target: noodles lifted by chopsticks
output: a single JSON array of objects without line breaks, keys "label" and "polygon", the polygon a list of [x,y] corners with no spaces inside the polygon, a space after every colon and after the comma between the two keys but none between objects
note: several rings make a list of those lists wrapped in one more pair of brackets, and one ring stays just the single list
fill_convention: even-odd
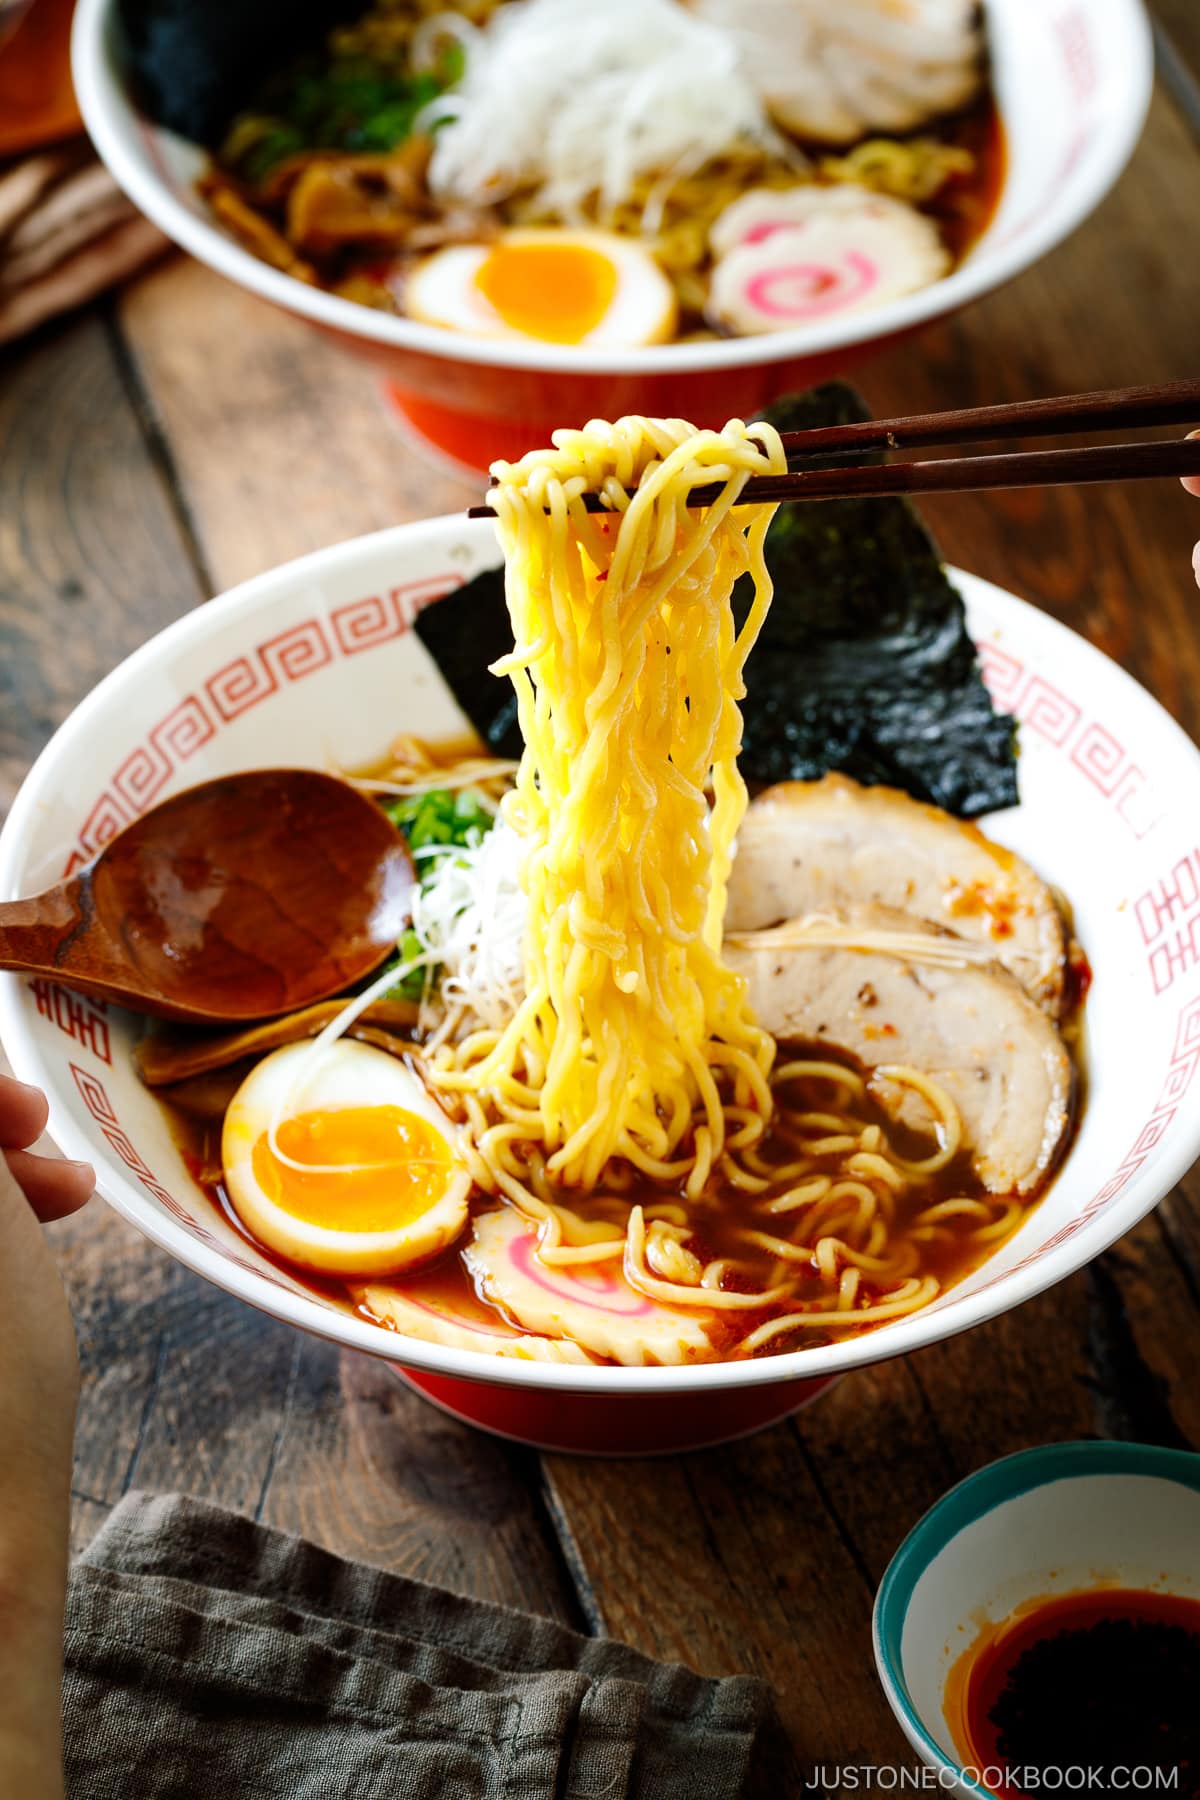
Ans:
[{"label": "noodles lifted by chopsticks", "polygon": [[[786,468],[778,434],[766,423],[698,432],[685,422],[631,418],[555,433],[555,447],[497,467],[493,501],[507,564],[507,597],[517,647],[495,670],[512,676],[526,749],[503,815],[522,840],[521,881],[528,898],[524,1001],[503,1032],[477,1032],[441,1053],[434,1079],[463,1097],[481,1185],[544,1217],[529,1180],[538,1163],[554,1186],[592,1191],[612,1158],[696,1194],[728,1145],[760,1137],[770,1116],[773,1041],[749,1016],[741,980],[721,962],[720,943],[732,844],[747,802],[738,768],[744,664],[772,597],[762,549],[771,508],[735,509],[745,480]],[[734,581],[748,570],[755,595],[740,633],[730,603]],[[688,509],[689,492],[700,483],[722,485],[721,499],[703,511]],[[609,496],[619,518],[586,513],[581,496],[588,491]]]}]

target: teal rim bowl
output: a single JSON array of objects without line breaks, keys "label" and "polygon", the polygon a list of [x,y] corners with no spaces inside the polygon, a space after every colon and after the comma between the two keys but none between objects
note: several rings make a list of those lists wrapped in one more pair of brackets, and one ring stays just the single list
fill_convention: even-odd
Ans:
[{"label": "teal rim bowl", "polygon": [[939,1775],[939,1785],[985,1798],[991,1791],[964,1769],[952,1745],[944,1708],[945,1676],[985,1621],[1003,1619],[1017,1604],[1038,1594],[1066,1593],[1103,1581],[1200,1597],[1200,1454],[1121,1442],[1082,1441],[1025,1450],[1006,1457],[962,1480],[930,1509],[904,1539],[883,1576],[873,1610],[873,1650],[884,1693],[909,1743]]}]

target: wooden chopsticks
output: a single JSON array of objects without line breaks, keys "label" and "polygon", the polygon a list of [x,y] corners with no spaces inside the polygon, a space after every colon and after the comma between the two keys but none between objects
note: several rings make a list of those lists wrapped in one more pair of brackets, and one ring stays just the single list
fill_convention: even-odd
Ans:
[{"label": "wooden chopsticks", "polygon": [[[779,501],[1038,487],[1200,474],[1200,440],[1154,441],[920,461],[856,464],[811,469],[793,466],[807,459],[851,455],[858,452],[981,442],[1019,436],[1041,437],[1177,423],[1200,424],[1200,381],[1187,381],[880,421],[869,421],[781,434],[790,473],[750,479],[742,491],[739,503],[775,503]],[[690,503],[696,507],[712,504],[724,490],[716,485],[694,488]],[[587,511],[609,511],[598,495],[583,496]],[[469,508],[470,517],[492,517],[490,504]]]}]

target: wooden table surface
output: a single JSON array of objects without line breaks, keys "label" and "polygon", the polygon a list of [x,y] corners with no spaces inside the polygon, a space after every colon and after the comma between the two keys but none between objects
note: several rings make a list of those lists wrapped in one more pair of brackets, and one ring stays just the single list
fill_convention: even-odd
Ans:
[{"label": "wooden table surface", "polygon": [[[75,1542],[81,1546],[127,1488],[183,1489],[410,1575],[542,1613],[712,1673],[751,1671],[775,1683],[798,1765],[910,1762],[874,1676],[868,1626],[874,1589],[900,1538],[952,1481],[1018,1447],[1093,1434],[1200,1448],[1200,1182],[1195,1175],[1091,1268],[994,1323],[906,1359],[852,1375],[798,1419],[725,1449],[673,1460],[606,1462],[537,1455],[458,1426],[403,1390],[381,1365],[304,1337],[216,1290],[174,1263],[100,1203],[53,1230],[79,1323],[84,1375],[75,1488]],[[365,367],[186,259],[173,258],[113,300],[51,327],[0,359],[0,806],[6,804],[47,736],[97,679],[149,635],[214,593],[275,563],[364,530],[465,506],[472,490],[421,462],[401,440]],[[861,371],[861,386],[879,415],[1196,375],[1200,316],[1200,83],[1197,0],[1161,0],[1175,43],[1143,142],[1121,186],[1071,241],[1010,287]],[[1200,605],[1188,561],[1200,511],[1173,483],[1145,487],[949,498],[926,508],[948,557],[1034,600],[1123,663],[1195,735],[1200,733]]]}]

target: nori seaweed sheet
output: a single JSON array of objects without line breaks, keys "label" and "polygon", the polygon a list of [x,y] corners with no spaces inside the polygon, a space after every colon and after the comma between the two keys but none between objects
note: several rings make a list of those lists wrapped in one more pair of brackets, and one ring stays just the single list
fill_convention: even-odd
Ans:
[{"label": "nori seaweed sheet", "polygon": [[[780,508],[768,534],[766,555],[777,588],[766,623],[748,662],[741,772],[752,787],[841,771],[868,785],[887,783],[965,818],[1017,803],[1015,722],[995,712],[982,681],[961,598],[945,574],[935,545],[911,505],[899,498],[792,503]],[[522,749],[511,686],[489,675],[487,665],[509,651],[512,643],[501,568],[482,572],[447,600],[419,614],[415,627],[474,727],[497,755],[517,757]],[[771,407],[766,416],[782,430],[848,422],[869,416],[853,388],[829,384]],[[735,591],[734,606],[743,617],[749,593]]]},{"label": "nori seaweed sheet", "polygon": [[365,0],[119,0],[119,13],[128,44],[130,69],[138,102],[152,121],[207,147],[216,147],[234,115],[253,98],[263,78],[272,70],[323,39],[329,28],[364,11]]},{"label": "nori seaweed sheet", "polygon": [[518,759],[523,747],[518,721],[516,696],[510,680],[491,675],[490,665],[513,650],[513,632],[505,597],[503,565],[483,571],[443,599],[417,613],[414,628],[476,732],[497,756]]},{"label": "nori seaweed sheet", "polygon": [[[900,497],[787,503],[779,508],[767,536],[766,559],[776,585],[772,607],[748,663],[742,771],[751,784],[817,777],[836,769],[868,785],[889,784],[965,818],[1017,803],[1016,722],[993,709],[965,623],[963,603],[942,565],[937,547],[913,507]],[[774,405],[764,415],[783,432],[851,422],[871,417],[853,387],[834,382]],[[735,607],[748,605],[748,593],[735,594]]]}]

